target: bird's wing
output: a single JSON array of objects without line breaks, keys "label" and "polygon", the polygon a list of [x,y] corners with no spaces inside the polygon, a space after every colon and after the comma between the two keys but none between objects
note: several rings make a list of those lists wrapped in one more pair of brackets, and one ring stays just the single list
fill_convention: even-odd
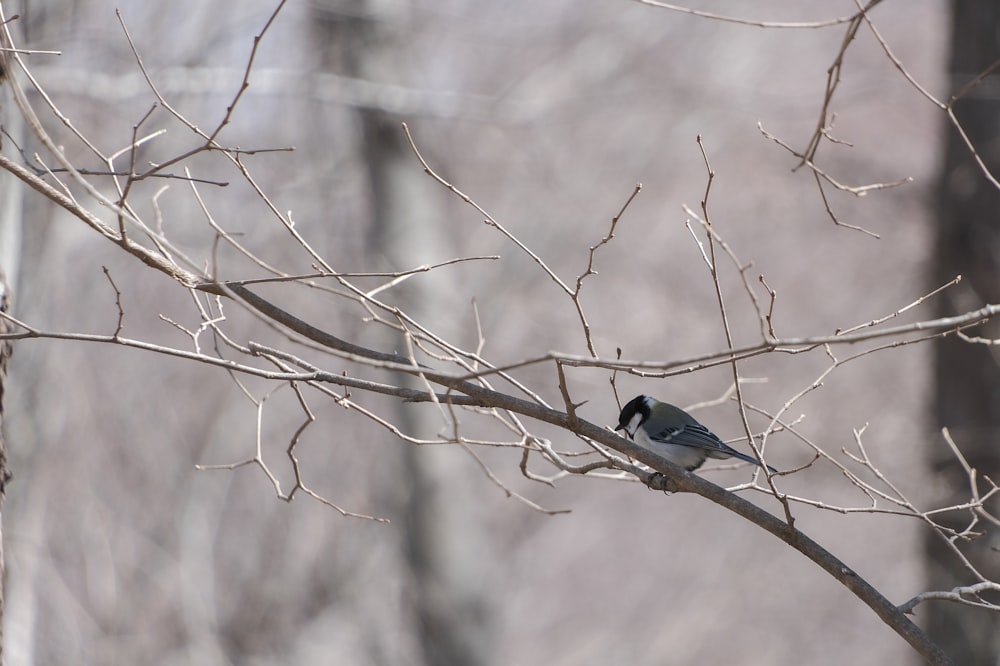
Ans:
[{"label": "bird's wing", "polygon": [[662,442],[695,447],[710,450],[720,450],[728,452],[733,450],[720,440],[716,435],[700,424],[695,423],[678,426],[671,426],[651,435],[651,439]]},{"label": "bird's wing", "polygon": [[737,451],[720,440],[715,434],[699,423],[676,427],[669,427],[651,436],[652,440],[661,442],[694,447],[706,450],[710,457],[733,457],[759,466],[758,460]]}]

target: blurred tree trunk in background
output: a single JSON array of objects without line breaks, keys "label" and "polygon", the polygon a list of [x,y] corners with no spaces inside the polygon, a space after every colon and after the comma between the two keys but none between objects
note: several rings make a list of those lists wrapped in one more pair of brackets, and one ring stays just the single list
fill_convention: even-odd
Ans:
[{"label": "blurred tree trunk in background", "polygon": [[[457,447],[416,447],[387,434],[400,458],[383,462],[384,477],[378,481],[397,503],[399,520],[389,529],[401,531],[399,557],[406,600],[413,615],[409,620],[428,665],[459,664],[473,666],[490,664],[492,630],[483,569],[490,561],[479,553],[485,537],[481,524],[473,515],[468,486],[460,476],[472,468],[458,459]],[[358,108],[361,138],[359,162],[367,166],[370,196],[369,259],[361,264],[366,270],[399,271],[450,258],[450,250],[441,233],[443,214],[436,191],[407,145],[400,124],[405,119],[380,108]],[[323,32],[318,42],[329,46],[323,64],[334,73],[382,84],[420,77],[406,71],[406,19],[393,5],[365,2],[351,5],[357,12],[351,15],[317,9],[316,29]],[[454,286],[441,281],[447,273],[433,272],[415,277],[379,295],[422,323],[432,322],[436,330],[453,338],[445,323],[456,319],[448,303]],[[399,403],[391,420],[403,433],[420,438],[435,438],[444,423],[432,405]],[[403,335],[385,335],[385,346],[403,355],[409,353]],[[424,389],[418,379],[404,374],[392,381]]]},{"label": "blurred tree trunk in background", "polygon": [[[22,230],[22,211],[23,189],[19,181],[6,171],[0,178],[0,311],[11,313],[14,289],[18,279]],[[6,391],[7,367],[12,350],[12,341],[0,339],[0,665],[4,662],[5,573],[5,561],[3,544],[2,511],[6,483],[11,476],[8,466],[7,444],[4,435],[4,399]],[[23,138],[23,119],[19,113],[5,114],[7,100],[5,95],[0,104],[0,123],[8,135],[19,141]],[[0,85],[6,73],[7,65],[0,53]],[[5,320],[0,320],[0,334],[7,333],[11,328]]]},{"label": "blurred tree trunk in background", "polygon": [[[971,304],[1000,303],[1000,191],[985,178],[957,132],[949,126],[945,156],[939,184],[935,285],[961,273],[963,281],[942,304],[942,315],[951,315]],[[936,426],[948,426],[961,450],[978,473],[1000,483],[1000,373],[998,347],[968,344],[951,335],[936,344],[934,415]],[[977,0],[958,0],[951,5],[953,25],[949,71],[952,96],[1000,58],[1000,3]],[[927,604],[927,628],[935,640],[952,656],[956,663],[971,666],[1000,664],[1000,618],[997,614],[941,601]],[[997,72],[993,72],[983,83],[956,102],[954,112],[993,175],[1000,174],[1000,98]],[[930,590],[944,590],[976,582],[955,557],[949,554],[938,535],[928,534],[925,550]],[[977,529],[988,533],[969,545],[960,544],[972,564],[994,581],[1000,574],[1000,529],[981,521]],[[947,503],[961,503],[968,498],[968,480],[957,459],[942,445],[933,447],[931,464],[935,474],[954,495]],[[1000,339],[1000,327],[993,321],[975,334]],[[971,518],[966,511],[955,514],[953,527],[963,529]]]},{"label": "blurred tree trunk in background", "polygon": [[[4,585],[5,563],[3,547],[2,508],[6,483],[9,479],[8,462],[6,443],[3,432],[3,400],[6,386],[7,372],[7,366],[13,344],[8,340],[0,340],[0,664],[2,666],[4,653],[3,647],[4,643],[3,625],[4,613]],[[11,302],[11,293],[9,284],[5,278],[2,264],[0,266],[0,311],[8,312]],[[8,333],[10,328],[5,320],[0,319],[0,334]],[[14,178],[9,174],[5,174],[4,180],[10,180]],[[4,226],[9,222],[5,219],[0,224]],[[2,253],[7,252],[6,247]]]},{"label": "blurred tree trunk in background", "polygon": [[[12,349],[12,343],[8,340],[1,340],[0,345],[0,665],[4,664],[4,635],[3,630],[5,610],[4,578],[5,574],[5,562],[3,544],[2,511],[6,483],[11,477],[8,467],[7,448],[3,430],[4,402],[7,374],[7,365]],[[12,300],[10,284],[5,278],[3,266],[0,266],[0,311],[9,312]],[[10,327],[5,320],[0,320],[0,334],[9,332]],[[4,219],[0,224],[6,226],[9,220]],[[5,180],[13,179],[10,174],[6,174]],[[8,252],[4,248],[3,253]]]}]

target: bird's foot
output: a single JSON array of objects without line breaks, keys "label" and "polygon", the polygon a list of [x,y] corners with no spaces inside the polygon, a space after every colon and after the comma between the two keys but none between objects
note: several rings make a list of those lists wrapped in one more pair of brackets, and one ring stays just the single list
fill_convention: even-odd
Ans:
[{"label": "bird's foot", "polygon": [[646,484],[649,489],[670,493],[677,492],[678,489],[674,481],[662,473],[654,472],[646,479]]}]

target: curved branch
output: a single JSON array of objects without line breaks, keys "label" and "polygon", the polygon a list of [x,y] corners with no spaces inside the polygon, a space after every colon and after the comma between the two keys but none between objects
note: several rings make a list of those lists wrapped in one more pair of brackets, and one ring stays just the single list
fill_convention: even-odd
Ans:
[{"label": "curved branch", "polygon": [[[232,285],[226,288],[259,311],[315,342],[333,347],[341,351],[373,360],[393,363],[395,369],[423,376],[426,380],[464,394],[473,400],[476,405],[506,410],[540,421],[548,423],[605,445],[656,470],[662,477],[652,472],[642,480],[651,487],[678,492],[690,492],[701,496],[737,514],[762,528],[796,549],[852,592],[931,664],[944,665],[952,663],[949,657],[915,624],[894,604],[843,562],[802,532],[752,503],[701,477],[685,471],[664,458],[604,428],[557,410],[481,386],[462,378],[414,365],[405,357],[369,349],[345,341],[317,329],[239,285]],[[451,395],[440,395],[436,399],[447,404],[451,399]]]}]

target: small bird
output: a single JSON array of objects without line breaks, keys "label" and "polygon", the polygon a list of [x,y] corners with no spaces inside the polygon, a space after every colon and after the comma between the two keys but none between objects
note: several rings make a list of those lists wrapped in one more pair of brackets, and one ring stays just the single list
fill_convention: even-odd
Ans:
[{"label": "small bird", "polygon": [[[689,414],[674,405],[664,403],[645,395],[639,395],[627,403],[621,411],[616,431],[624,430],[631,441],[660,455],[690,472],[698,468],[710,457],[720,459],[733,457],[760,466],[758,461],[731,448]],[[771,473],[778,473],[775,468],[768,466]]]}]

